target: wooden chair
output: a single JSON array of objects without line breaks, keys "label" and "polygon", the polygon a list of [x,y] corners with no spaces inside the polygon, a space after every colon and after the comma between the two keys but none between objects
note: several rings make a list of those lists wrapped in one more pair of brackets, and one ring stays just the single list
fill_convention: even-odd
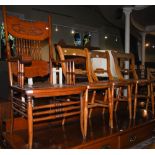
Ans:
[{"label": "wooden chair", "polygon": [[[128,81],[120,81],[114,77],[112,75],[110,68],[110,57],[108,51],[103,52],[97,51],[93,51],[91,54],[91,60],[95,59],[94,62],[92,61],[92,73],[94,81],[112,81],[114,86],[114,90],[113,95],[114,99],[113,99],[116,105],[115,106],[114,111],[118,110],[117,109],[118,102],[121,100],[127,100],[129,105],[129,117],[131,120],[132,116],[131,99],[131,95],[130,82]],[[124,88],[127,88],[128,91],[127,98],[126,97],[122,95],[120,96],[121,93]],[[108,104],[104,104],[108,107],[109,106]],[[105,99],[105,103],[106,103],[106,97]],[[105,93],[107,93],[106,91]]]},{"label": "wooden chair", "polygon": [[[62,119],[80,114],[80,106],[81,108],[81,129],[83,137],[87,136],[86,135],[86,131],[83,126],[85,125],[83,115],[83,109],[85,97],[84,92],[86,92],[87,86],[67,86],[53,85],[52,74],[52,65],[51,60],[53,57],[52,45],[51,34],[51,17],[48,18],[48,22],[34,21],[29,21],[13,16],[8,16],[5,7],[3,7],[3,12],[5,31],[6,41],[7,49],[6,47],[7,54],[7,58],[8,64],[11,93],[11,134],[13,133],[15,116],[14,118],[15,111],[17,115],[26,119],[28,123],[28,148],[32,148],[33,144],[33,124],[38,123],[46,122],[50,120],[58,119],[63,123]],[[72,101],[63,101],[55,100],[55,97],[61,97],[68,96],[71,95],[77,95],[79,99]],[[8,40],[8,35],[12,35],[15,40],[15,53],[13,56],[11,53],[11,48],[10,44]],[[41,56],[45,52],[49,53],[49,58],[47,61],[43,60]],[[42,47],[46,42],[48,46],[48,51],[42,50]],[[33,83],[31,78],[34,78]]]},{"label": "wooden chair", "polygon": [[[90,109],[89,113],[89,117],[91,117],[92,109],[93,109],[97,107],[103,108],[103,112],[106,106],[107,108],[107,104],[104,103],[107,102],[108,99],[110,105],[113,102],[111,98],[112,98],[112,94],[111,96],[112,90],[112,84],[107,82],[108,83],[102,83],[98,85],[99,81],[95,80],[95,75],[91,75],[93,74],[92,69],[90,58],[90,53],[88,50],[88,49],[68,48],[64,48],[59,45],[56,46],[60,59],[60,61],[73,60],[74,60],[75,64],[75,68],[71,70],[73,70],[73,74],[75,79],[75,83],[79,83],[77,82],[83,83],[86,78],[89,86],[89,88],[88,89],[93,91],[93,93],[92,97],[88,96],[92,99],[90,100],[92,101],[88,102],[88,109]],[[96,90],[107,90],[105,94],[104,92],[105,99],[100,102],[95,100],[96,92]],[[66,64],[63,61],[62,63],[62,69],[66,80],[68,79],[67,72],[71,69],[67,69]],[[113,116],[111,111],[112,111],[113,106],[110,106],[110,122],[113,122]],[[79,63],[78,63],[76,67],[76,61],[81,62],[80,64],[80,68],[77,68],[79,64]],[[111,123],[109,123],[111,128],[113,128],[113,124]],[[79,74],[80,76],[80,81],[78,78]],[[85,78],[82,77],[85,76]],[[82,61],[81,59],[82,56]],[[105,56],[107,56],[106,54]]]},{"label": "wooden chair", "polygon": [[[104,52],[94,51],[90,53],[91,69],[91,74],[94,82],[106,81],[113,80],[113,79],[110,69],[110,59],[109,54],[108,52]],[[99,100],[95,97],[97,96],[96,91],[93,91],[92,99],[91,100],[90,104],[93,108],[94,105],[98,105],[103,106],[103,113],[104,115],[105,108],[109,108],[109,106],[107,98],[107,93],[108,93],[106,89],[105,92],[103,92],[104,101]],[[89,117],[90,117],[93,109],[91,108],[89,113]],[[96,64],[98,64],[101,66],[96,66]]]},{"label": "wooden chair", "polygon": [[[152,99],[152,113],[154,117],[154,102],[155,92],[154,94],[155,90],[154,92],[155,88],[155,68],[147,68],[147,78],[150,82],[151,81],[150,87],[150,91]],[[147,106],[146,109],[148,108],[148,105],[145,106]]]},{"label": "wooden chair", "polygon": [[[74,72],[73,75],[77,75],[75,77],[75,82],[83,82],[84,80],[88,82],[93,82],[91,75],[89,59],[89,53],[87,49],[73,48],[64,48],[59,45],[57,45],[56,48],[58,52],[59,57],[61,65],[62,65],[62,69],[64,77],[65,77],[66,81],[69,80],[69,74],[72,74],[68,72]],[[82,62],[83,64],[80,63]],[[72,67],[72,71],[71,69]]]},{"label": "wooden chair", "polygon": [[[130,85],[132,86],[131,89],[132,93],[134,96],[134,111],[133,118],[135,119],[136,116],[137,102],[138,99],[146,99],[146,105],[148,105],[150,97],[150,81],[146,79],[139,79],[139,78],[136,72],[135,65],[135,58],[133,54],[131,53],[130,53],[112,52],[114,58],[116,71],[118,76],[118,79],[121,80],[130,80],[132,84]],[[145,88],[146,90],[146,94],[142,94],[142,88]],[[124,63],[128,63],[129,67],[130,68],[126,68],[125,66],[126,64]],[[125,79],[125,76],[128,76],[128,79]]]},{"label": "wooden chair", "polygon": [[[51,31],[51,18],[49,15],[48,22],[34,21],[30,21],[19,18],[15,16],[11,16],[7,14],[6,8],[7,7],[3,6],[3,13],[5,33],[6,45],[6,49],[8,65],[9,74],[10,86],[16,85],[16,83],[19,87],[23,88],[26,83],[27,85],[30,80],[29,85],[33,85],[35,83],[34,82],[33,78],[46,77],[50,77],[51,73],[50,72],[50,64],[51,58],[53,54],[52,52]],[[11,100],[12,104],[11,119],[11,133],[13,129],[14,111],[16,111],[22,114],[23,116],[23,113],[18,106],[14,105],[14,102],[15,94],[20,94],[20,99],[24,101],[25,97],[21,94],[23,93],[18,93],[13,90],[11,90]],[[48,60],[44,60],[42,59],[42,55],[45,51],[42,50],[42,44],[43,46],[46,42],[48,46]],[[8,37],[11,35],[14,39],[14,47],[12,47]],[[49,80],[52,78],[48,78]]]}]

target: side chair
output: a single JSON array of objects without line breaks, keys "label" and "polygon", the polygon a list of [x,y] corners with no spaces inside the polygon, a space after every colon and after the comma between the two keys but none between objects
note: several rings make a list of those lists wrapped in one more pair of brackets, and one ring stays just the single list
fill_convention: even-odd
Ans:
[{"label": "side chair", "polygon": [[[10,16],[8,15],[5,7],[3,7],[3,12],[6,42],[7,59],[8,65],[10,85],[11,95],[11,125],[10,134],[13,134],[14,128],[14,123],[15,117],[21,117],[27,120],[28,136],[28,144],[24,147],[29,148],[33,148],[34,126],[36,124],[40,124],[51,123],[51,120],[57,120],[61,123],[64,118],[73,116],[81,114],[80,117],[80,122],[81,130],[83,138],[87,137],[86,136],[86,125],[84,117],[85,105],[87,98],[87,86],[74,85],[74,88],[70,85],[53,85],[52,66],[53,55],[52,40],[52,36],[51,17],[49,16],[47,22],[39,21],[32,21],[24,19],[19,18],[15,16]],[[78,100],[70,101],[60,101],[55,100],[55,97],[59,98],[60,97],[70,96],[75,94],[78,98]],[[13,50],[8,38],[10,34],[14,39],[14,48]],[[48,52],[48,60],[44,60],[41,56]],[[48,47],[47,51],[42,48],[46,43]]]},{"label": "side chair", "polygon": [[[150,86],[150,80],[146,79],[139,79],[139,78],[136,71],[135,66],[135,58],[133,54],[131,53],[114,52],[112,53],[114,58],[116,70],[119,80],[131,81],[131,90],[133,98],[134,104],[134,108],[133,119],[137,118],[136,117],[137,106],[137,102],[141,100],[146,101],[146,108],[148,107],[149,101],[150,99],[151,101]],[[128,64],[129,68],[126,68],[125,65],[126,61]],[[128,79],[125,79],[125,76],[128,76]],[[142,91],[142,89],[145,89],[145,92]]]},{"label": "side chair", "polygon": [[[88,49],[69,48],[60,46],[61,45],[57,45],[57,49],[60,60],[61,61],[65,61],[71,59],[71,60],[75,60],[74,63],[75,66],[73,76],[74,74],[75,79],[75,83],[83,84],[87,84],[88,85],[89,95],[88,94],[89,98],[88,106],[89,112],[88,117],[91,117],[92,109],[99,107],[104,109],[103,110],[103,112],[106,106],[107,108],[107,103],[109,103],[110,107],[110,115],[109,124],[112,129],[113,127],[113,102],[112,97],[113,87],[112,83],[108,82],[100,82],[96,80],[93,79],[95,79],[95,75],[93,75],[91,63],[90,59],[91,55]],[[96,90],[100,90],[104,92],[103,94],[104,98],[100,102],[96,102],[95,98],[96,96]],[[62,67],[63,73],[65,78],[68,79],[67,74],[67,68],[66,64],[62,62]],[[79,62],[83,62],[79,64],[76,64],[76,61],[81,59],[82,57],[82,61],[77,61]],[[80,80],[78,80],[78,78],[80,75]],[[88,80],[84,82],[85,79],[87,79]],[[82,77],[86,76],[85,77],[85,78]],[[79,67],[80,64],[80,69]],[[93,96],[92,94],[93,92]]]}]

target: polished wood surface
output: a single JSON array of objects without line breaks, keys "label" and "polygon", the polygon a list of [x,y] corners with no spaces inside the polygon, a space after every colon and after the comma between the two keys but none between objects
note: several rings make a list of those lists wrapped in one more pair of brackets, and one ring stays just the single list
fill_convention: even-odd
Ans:
[{"label": "polished wood surface", "polygon": [[[73,148],[97,148],[95,149],[103,148],[101,149],[108,148],[129,148],[142,141],[152,136],[152,130],[154,130],[155,121],[152,117],[150,112],[147,116],[143,116],[140,108],[137,112],[137,116],[138,116],[136,120],[128,120],[128,114],[124,111],[125,106],[121,106],[118,111],[114,116],[114,127],[112,130],[109,126],[108,115],[107,110],[103,117],[100,112],[97,111],[101,109],[96,109],[94,116],[89,119],[88,128],[88,132],[86,140],[84,140],[80,131],[80,127],[79,118],[68,122],[66,122],[65,126],[61,126],[61,123],[56,125],[51,122],[47,125],[34,128],[34,142],[32,148],[45,149],[43,148],[49,149],[54,148],[52,149],[68,148],[66,149]],[[17,129],[11,136],[9,132],[3,132],[3,136],[7,144],[6,147],[19,149],[22,148],[28,148],[27,141],[27,130],[23,129]]]}]

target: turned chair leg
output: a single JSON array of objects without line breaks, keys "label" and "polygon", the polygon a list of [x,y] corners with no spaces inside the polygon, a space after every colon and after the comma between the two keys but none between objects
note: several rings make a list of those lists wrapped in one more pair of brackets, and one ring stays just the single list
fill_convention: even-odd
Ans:
[{"label": "turned chair leg", "polygon": [[[90,102],[91,105],[94,104],[95,99],[96,95],[96,91],[93,91],[93,94],[91,100],[91,104]],[[90,108],[89,111],[89,116],[87,117],[91,118],[91,116],[93,108]]]},{"label": "turned chair leg", "polygon": [[29,96],[28,99],[28,105],[27,109],[28,119],[27,117],[28,121],[28,148],[31,149],[33,144],[33,119],[32,115],[33,117],[32,104],[32,97]]},{"label": "turned chair leg", "polygon": [[11,115],[10,122],[10,133],[12,134],[13,133],[14,125],[14,116],[13,103],[13,91],[11,89],[11,97],[12,95],[11,100],[11,106],[10,104],[11,108],[11,112],[10,110],[11,114],[9,115]]},{"label": "turned chair leg", "polygon": [[150,85],[148,83],[147,88],[147,93],[146,106],[146,111],[148,111],[148,108],[150,96],[151,95],[150,92]]},{"label": "turned chair leg", "polygon": [[134,102],[134,114],[133,119],[137,118],[136,117],[137,105],[137,99],[138,87],[138,83],[136,83],[135,88]]},{"label": "turned chair leg", "polygon": [[150,87],[151,98],[152,106],[152,112],[154,118],[154,95],[153,88],[153,84],[151,82]]},{"label": "turned chair leg", "polygon": [[[103,105],[107,103],[108,98],[107,97],[108,93],[106,89],[105,92],[103,101]],[[102,113],[104,116],[105,110],[105,108],[103,107]]]},{"label": "turned chair leg", "polygon": [[14,114],[13,109],[11,109],[11,113],[10,126],[10,134],[14,133],[13,132],[14,126],[14,116],[13,112]]},{"label": "turned chair leg", "polygon": [[128,100],[129,112],[129,118],[132,119],[132,104],[131,91],[131,87],[132,86],[128,85],[128,90],[127,91],[128,95],[127,98],[128,96]]},{"label": "turned chair leg", "polygon": [[121,96],[122,91],[122,87],[118,88],[118,94],[116,98],[116,101],[114,111],[116,112],[118,107],[118,103]]},{"label": "turned chair leg", "polygon": [[108,94],[109,108],[109,124],[110,128],[113,128],[113,89],[112,91],[109,87],[108,90]]}]

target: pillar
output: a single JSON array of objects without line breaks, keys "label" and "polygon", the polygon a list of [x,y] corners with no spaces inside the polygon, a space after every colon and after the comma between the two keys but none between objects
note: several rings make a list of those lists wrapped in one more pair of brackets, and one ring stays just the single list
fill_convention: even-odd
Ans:
[{"label": "pillar", "polygon": [[130,14],[133,8],[131,7],[127,7],[123,8],[123,11],[125,15],[125,53],[129,53],[130,49]]},{"label": "pillar", "polygon": [[[125,15],[125,53],[129,53],[130,51],[130,14],[133,8],[131,7],[127,7],[123,8],[123,11]],[[129,62],[126,62],[125,64],[125,68],[128,69],[129,67]],[[129,77],[124,77],[127,78]]]},{"label": "pillar", "polygon": [[[123,11],[125,15],[125,53],[129,53],[130,51],[130,14],[133,8],[131,7],[125,7],[124,6]],[[125,68],[128,69],[129,67],[129,63],[127,60],[125,63]],[[124,92],[124,96],[127,96],[127,91],[125,88]],[[127,75],[126,74],[124,78],[126,79],[129,79],[129,76]]]}]

